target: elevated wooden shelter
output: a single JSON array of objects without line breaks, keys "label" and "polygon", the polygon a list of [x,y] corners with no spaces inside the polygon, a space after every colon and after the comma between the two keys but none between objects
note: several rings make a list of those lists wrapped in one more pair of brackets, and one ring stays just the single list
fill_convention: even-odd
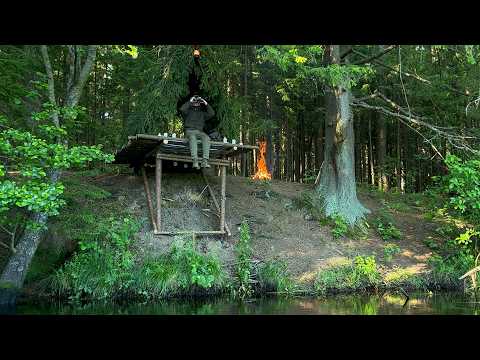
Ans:
[{"label": "elevated wooden shelter", "polygon": [[[255,150],[259,150],[257,146],[212,141],[210,146],[209,163],[220,167],[221,184],[220,197],[220,203],[217,199],[202,168],[201,170],[203,179],[218,213],[219,221],[219,230],[203,231],[185,230],[177,232],[162,231],[162,200],[161,196],[162,188],[162,170],[163,162],[167,161],[188,167],[193,163],[190,152],[188,139],[161,135],[136,134],[138,135],[128,137],[128,143],[115,154],[114,164],[127,164],[141,171],[154,234],[159,235],[174,235],[184,233],[194,233],[198,235],[232,235],[225,221],[225,212],[226,170],[230,163],[229,157]],[[155,166],[155,184],[156,206],[154,207],[145,169],[146,165]],[[199,141],[198,149],[199,157],[203,157],[201,142]]]}]

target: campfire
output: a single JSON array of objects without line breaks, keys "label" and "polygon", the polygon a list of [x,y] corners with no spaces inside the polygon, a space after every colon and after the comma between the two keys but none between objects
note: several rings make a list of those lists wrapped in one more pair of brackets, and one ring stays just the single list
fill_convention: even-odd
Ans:
[{"label": "campfire", "polygon": [[259,180],[270,180],[272,176],[271,175],[266,165],[265,155],[266,153],[266,141],[260,141],[259,144],[259,157],[257,161],[257,169],[256,173],[252,176],[252,179]]}]

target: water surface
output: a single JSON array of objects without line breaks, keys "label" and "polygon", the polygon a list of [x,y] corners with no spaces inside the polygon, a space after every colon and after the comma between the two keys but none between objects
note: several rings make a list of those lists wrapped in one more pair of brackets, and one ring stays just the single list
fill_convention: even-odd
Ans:
[{"label": "water surface", "polygon": [[55,302],[29,303],[20,304],[8,313],[22,314],[89,315],[247,315],[251,314],[264,315],[286,314],[297,315],[382,315],[419,314],[440,315],[444,314],[453,315],[480,315],[480,302],[461,293],[451,293],[431,294],[419,293],[411,295],[407,302],[405,296],[398,294],[337,296],[324,298],[300,297],[287,298],[279,297],[272,297],[239,301],[235,301],[229,298],[221,298],[202,300],[173,300],[144,303],[125,303],[121,304],[103,303],[72,304]]}]

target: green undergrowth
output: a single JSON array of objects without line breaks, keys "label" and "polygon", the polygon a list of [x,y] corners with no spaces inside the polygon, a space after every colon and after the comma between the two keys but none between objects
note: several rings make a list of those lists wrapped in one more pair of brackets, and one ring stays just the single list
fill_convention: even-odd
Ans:
[{"label": "green undergrowth", "polygon": [[258,271],[258,276],[259,282],[263,292],[273,292],[287,294],[291,294],[295,289],[295,285],[291,277],[287,268],[287,264],[281,260],[269,260],[260,267]]},{"label": "green undergrowth", "polygon": [[254,263],[253,258],[253,250],[251,246],[251,238],[249,228],[245,221],[241,223],[240,232],[240,238],[235,247],[236,258],[235,275],[231,287],[232,296],[240,298],[244,298],[268,292],[274,292],[287,295],[291,293],[295,287],[288,270],[285,262],[277,259],[272,259],[262,263]]},{"label": "green undergrowth", "polygon": [[299,198],[295,198],[292,203],[292,209],[301,210],[308,214],[322,226],[328,226],[331,228],[333,239],[341,239],[345,237],[350,237],[359,240],[366,239],[369,231],[369,224],[365,221],[360,221],[351,227],[342,216],[338,214],[336,214],[326,217],[320,205],[316,194],[311,191],[304,191]]},{"label": "green undergrowth", "polygon": [[344,264],[333,266],[319,272],[315,280],[314,287],[316,291],[319,295],[325,295],[331,293],[335,293],[361,291],[365,291],[380,286],[381,276],[377,268],[376,262],[374,256],[358,256]]},{"label": "green undergrowth", "polygon": [[350,259],[344,263],[329,267],[318,272],[314,285],[317,295],[323,296],[331,294],[346,293],[369,292],[376,291],[382,289],[396,289],[425,290],[431,286],[427,278],[408,269],[401,268],[397,268],[383,275],[379,271],[374,256],[358,256],[353,259]]},{"label": "green undergrowth", "polygon": [[225,287],[225,274],[218,259],[210,254],[204,254],[198,250],[193,239],[178,238],[173,244],[170,251],[155,258],[151,258],[140,263],[136,263],[136,257],[131,248],[133,235],[138,229],[138,224],[128,219],[121,221],[111,219],[111,225],[104,234],[102,241],[89,241],[81,244],[80,249],[67,263],[55,273],[49,284],[51,291],[61,297],[67,297],[73,300],[98,300],[128,298],[140,298],[145,299],[216,293]]},{"label": "green undergrowth", "polygon": [[61,179],[65,187],[63,197],[65,203],[58,216],[52,217],[49,223],[49,229],[34,256],[26,276],[25,284],[29,285],[45,279],[54,273],[72,253],[80,242],[95,239],[99,240],[102,236],[105,218],[122,213],[121,205],[109,200],[111,194],[99,187],[79,177],[78,172]]}]

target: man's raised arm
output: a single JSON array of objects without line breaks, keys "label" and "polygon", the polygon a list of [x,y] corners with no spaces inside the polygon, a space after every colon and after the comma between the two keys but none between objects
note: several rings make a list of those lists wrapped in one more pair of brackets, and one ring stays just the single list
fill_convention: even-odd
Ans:
[{"label": "man's raised arm", "polygon": [[190,100],[189,100],[183,104],[180,108],[180,112],[184,115],[186,115],[187,114],[190,107]]}]

